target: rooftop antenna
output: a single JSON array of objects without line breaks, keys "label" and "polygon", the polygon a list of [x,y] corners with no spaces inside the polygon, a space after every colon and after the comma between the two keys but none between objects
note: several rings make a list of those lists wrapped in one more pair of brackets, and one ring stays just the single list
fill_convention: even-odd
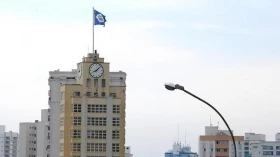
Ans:
[{"label": "rooftop antenna", "polygon": [[210,115],[210,126],[212,126],[211,117]]},{"label": "rooftop antenna", "polygon": [[185,146],[187,146],[186,143],[186,128],[185,131]]},{"label": "rooftop antenna", "polygon": [[177,141],[179,144],[179,123],[178,126],[178,141]]}]

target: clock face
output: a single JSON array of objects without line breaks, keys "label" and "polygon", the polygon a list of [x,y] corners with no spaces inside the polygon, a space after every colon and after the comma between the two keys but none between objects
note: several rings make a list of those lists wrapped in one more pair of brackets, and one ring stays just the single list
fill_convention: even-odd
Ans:
[{"label": "clock face", "polygon": [[89,67],[89,72],[92,77],[97,78],[102,76],[104,71],[103,66],[101,64],[95,63],[93,64]]},{"label": "clock face", "polygon": [[80,62],[78,65],[78,70],[77,68],[78,72],[78,76],[81,77],[82,75],[82,64]]}]

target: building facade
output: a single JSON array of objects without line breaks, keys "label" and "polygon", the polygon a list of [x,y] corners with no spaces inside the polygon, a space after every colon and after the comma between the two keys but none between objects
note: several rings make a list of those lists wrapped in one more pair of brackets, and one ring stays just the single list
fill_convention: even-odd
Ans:
[{"label": "building facade", "polygon": [[[207,126],[206,128],[205,126],[205,131],[206,135],[200,136],[199,139],[199,156],[202,157],[234,157],[235,152],[234,147],[231,136],[230,137],[229,131],[221,130],[219,130],[217,126]],[[240,157],[244,157],[244,136],[234,136],[236,144],[237,150],[237,156]]]},{"label": "building facade", "polygon": [[48,120],[49,110],[44,108],[41,112],[41,121],[36,120],[35,122],[28,122],[20,123],[20,129],[19,156],[17,157],[49,157],[50,155],[50,142],[49,144],[50,135],[49,133],[50,129]]},{"label": "building facade", "polygon": [[1,125],[0,128],[0,157],[18,157],[19,151],[19,134],[15,132],[9,131],[10,132],[5,132],[5,126]]},{"label": "building facade", "polygon": [[58,70],[52,71],[49,72],[49,80],[48,78],[49,89],[48,93],[49,97],[48,102],[50,110],[48,117],[49,118],[50,128],[50,132],[49,130],[50,136],[50,140],[49,138],[50,146],[50,157],[59,157],[60,151],[60,118],[61,110],[60,99],[61,101],[60,89],[61,85],[68,84],[74,84],[78,81],[76,81],[77,71],[73,69],[72,71],[62,71]]},{"label": "building facade", "polygon": [[181,143],[177,142],[176,141],[173,145],[173,149],[165,153],[165,157],[198,157],[198,154],[196,153],[191,151],[191,147],[189,146],[182,146]]},{"label": "building facade", "polygon": [[133,154],[131,152],[131,147],[130,146],[126,146],[125,149],[125,157],[133,157]]},{"label": "building facade", "polygon": [[275,157],[280,156],[280,145],[279,134],[278,132],[275,136],[275,141],[266,141],[265,137],[266,136],[262,134],[246,133],[245,136],[246,141],[245,142],[245,146],[246,151],[248,148],[248,153],[244,154],[247,155],[249,157]]},{"label": "building facade", "polygon": [[244,149],[244,156],[246,157],[250,157],[251,155],[251,150],[253,149],[252,146],[253,145],[260,143],[263,143],[261,142],[266,141],[266,136],[263,134],[247,133],[245,133]]},{"label": "building facade", "polygon": [[105,62],[104,63],[104,58],[100,58],[98,52],[90,53],[82,59],[82,62],[78,63],[77,76],[77,82],[73,84],[61,84],[60,105],[61,110],[60,117],[60,157],[72,157],[76,156],[85,157],[89,156],[110,157],[125,157],[125,109],[126,105],[125,101],[126,95],[126,73],[122,72],[109,72],[110,64]]}]

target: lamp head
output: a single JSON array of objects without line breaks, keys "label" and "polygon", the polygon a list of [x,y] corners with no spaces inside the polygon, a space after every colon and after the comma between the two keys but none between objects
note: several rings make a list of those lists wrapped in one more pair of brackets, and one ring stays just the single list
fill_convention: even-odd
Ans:
[{"label": "lamp head", "polygon": [[176,85],[172,83],[167,83],[166,82],[165,87],[167,90],[171,90],[172,91],[176,89]]}]

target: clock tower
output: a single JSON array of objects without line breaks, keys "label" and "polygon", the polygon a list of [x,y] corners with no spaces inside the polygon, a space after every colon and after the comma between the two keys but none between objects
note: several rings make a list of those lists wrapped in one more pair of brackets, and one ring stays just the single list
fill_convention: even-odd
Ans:
[{"label": "clock tower", "polygon": [[125,151],[125,98],[126,86],[125,82],[127,74],[121,71],[117,72],[110,72],[110,64],[105,62],[104,63],[104,58],[100,58],[96,50],[94,53],[90,53],[77,64],[77,84],[66,84],[61,87],[61,114],[60,118],[61,124],[60,156],[66,157],[75,156],[85,157],[90,156],[102,156],[110,157],[115,156],[124,157]]}]

